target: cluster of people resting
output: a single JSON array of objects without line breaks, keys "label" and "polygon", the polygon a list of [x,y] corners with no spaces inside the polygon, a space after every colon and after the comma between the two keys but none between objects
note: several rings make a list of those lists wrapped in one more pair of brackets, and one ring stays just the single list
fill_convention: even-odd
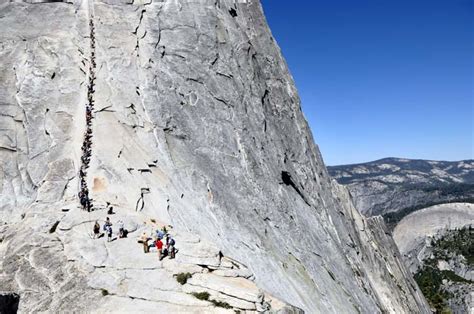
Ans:
[{"label": "cluster of people resting", "polygon": [[92,111],[94,107],[94,99],[93,99],[95,80],[95,69],[96,65],[95,58],[95,47],[94,24],[91,18],[90,22],[91,36],[91,62],[89,70],[89,80],[87,98],[88,96],[88,102],[86,105],[86,131],[85,131],[83,144],[81,148],[82,152],[81,160],[82,164],[79,172],[80,184],[80,191],[78,195],[80,200],[80,204],[84,210],[91,211],[92,207],[92,202],[90,198],[86,180],[87,170],[89,166],[91,155],[91,148],[92,144],[91,140],[92,136]]},{"label": "cluster of people resting", "polygon": [[137,242],[142,244],[143,246],[144,253],[150,253],[150,248],[155,247],[158,253],[159,260],[161,261],[164,257],[169,256],[171,260],[174,258],[177,251],[175,247],[176,242],[167,231],[165,226],[161,229],[157,229],[152,237],[150,237],[144,232]]},{"label": "cluster of people resting", "polygon": [[[102,237],[105,233],[107,236],[107,240],[108,242],[112,241],[113,232],[112,225],[113,225],[111,222],[109,217],[106,217],[105,223],[103,225],[103,232],[101,232],[101,228],[99,223],[96,219],[94,226],[93,227],[93,238],[98,238]],[[124,224],[122,220],[117,221],[118,234],[118,238],[126,238],[128,234],[128,230],[124,229]]]},{"label": "cluster of people resting", "polygon": [[[146,232],[141,235],[137,243],[141,243],[143,246],[144,253],[149,253],[151,248],[155,247],[158,253],[159,260],[161,261],[164,257],[169,256],[171,260],[174,258],[177,251],[175,246],[176,242],[168,232],[165,226],[161,229],[157,229],[153,237],[149,237]],[[102,228],[104,232],[101,232],[101,228],[99,222],[95,221],[93,228],[93,238],[98,238],[102,237],[105,233],[107,236],[107,241],[109,242],[113,240],[113,233],[112,224],[109,217],[106,217],[105,223],[104,223]],[[124,224],[122,220],[117,221],[118,234],[118,238],[126,238],[128,234],[128,230],[124,229]]]}]

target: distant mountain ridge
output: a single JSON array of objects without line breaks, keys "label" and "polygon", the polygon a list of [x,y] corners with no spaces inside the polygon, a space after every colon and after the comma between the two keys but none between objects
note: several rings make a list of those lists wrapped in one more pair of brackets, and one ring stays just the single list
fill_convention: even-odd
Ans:
[{"label": "distant mountain ridge", "polygon": [[421,208],[437,204],[462,201],[467,202],[474,202],[474,160],[449,161],[419,160],[400,158],[386,158],[365,163],[347,165],[329,166],[328,171],[339,183],[346,185],[353,197],[355,204],[359,211],[368,216],[383,215],[387,222],[393,224],[409,213]]},{"label": "distant mountain ridge", "polygon": [[[406,176],[404,181],[415,182],[425,182],[427,181],[445,183],[474,183],[474,160],[448,161],[442,161],[398,158],[389,157],[370,162],[354,164],[333,166],[328,166],[329,172],[340,184],[348,184],[377,176],[393,174]],[[395,183],[382,177],[380,181]],[[430,179],[425,181],[421,178]]]}]

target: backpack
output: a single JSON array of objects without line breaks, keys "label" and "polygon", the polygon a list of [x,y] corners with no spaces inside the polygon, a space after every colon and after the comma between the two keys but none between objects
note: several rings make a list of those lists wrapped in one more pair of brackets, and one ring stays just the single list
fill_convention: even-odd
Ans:
[{"label": "backpack", "polygon": [[171,238],[169,242],[169,245],[174,246],[175,244],[175,240]]}]

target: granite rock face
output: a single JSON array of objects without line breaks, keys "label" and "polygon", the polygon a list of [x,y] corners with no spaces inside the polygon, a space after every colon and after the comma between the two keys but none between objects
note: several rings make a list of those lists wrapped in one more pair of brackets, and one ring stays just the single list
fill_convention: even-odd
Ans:
[{"label": "granite rock face", "polygon": [[370,216],[391,213],[393,223],[397,222],[404,216],[415,210],[441,203],[454,202],[474,202],[474,160],[467,160],[451,162],[445,161],[417,160],[394,158],[386,158],[379,160],[362,164],[346,165],[328,167],[330,174],[340,183],[346,185],[354,199],[355,206],[365,215]]},{"label": "granite rock face", "polygon": [[[5,2],[0,5],[0,122],[0,239],[0,280],[6,284],[2,289],[20,294],[20,311],[151,311],[203,313],[229,311],[192,296],[192,292],[207,292],[210,299],[228,304],[231,309],[264,312],[296,313],[300,311],[340,313],[429,313],[429,308],[401,260],[397,249],[380,218],[364,219],[354,207],[347,191],[331,180],[303,116],[294,83],[269,30],[259,1],[201,0],[136,1],[107,0],[49,3]],[[85,110],[92,70],[94,74],[91,159],[86,177],[94,212],[81,211],[77,197],[82,146],[86,124]],[[171,229],[179,250],[174,260],[159,261],[155,253],[144,254],[135,238],[164,225]],[[114,207],[113,224],[122,219],[130,237],[110,242],[89,238],[95,220],[104,220],[109,203]],[[173,276],[188,272],[193,276],[181,287]],[[94,25],[95,49],[91,51],[90,20]],[[90,67],[92,53],[96,64]]]},{"label": "granite rock face", "polygon": [[472,291],[474,291],[474,270],[472,264],[474,240],[474,232],[472,228],[474,224],[474,205],[466,203],[454,203],[452,204],[442,204],[426,208],[413,213],[403,218],[393,231],[393,236],[406,264],[415,277],[420,277],[427,273],[434,273],[440,278],[442,283],[438,289],[445,300],[445,305],[454,313],[474,313],[474,303],[472,297]]},{"label": "granite rock face", "polygon": [[395,228],[393,232],[393,237],[401,253],[404,257],[410,270],[415,272],[424,258],[429,254],[425,252],[432,238],[439,237],[450,230],[466,228],[474,224],[474,205],[466,203],[455,203],[451,204],[445,204],[437,205],[420,210],[405,217]]}]

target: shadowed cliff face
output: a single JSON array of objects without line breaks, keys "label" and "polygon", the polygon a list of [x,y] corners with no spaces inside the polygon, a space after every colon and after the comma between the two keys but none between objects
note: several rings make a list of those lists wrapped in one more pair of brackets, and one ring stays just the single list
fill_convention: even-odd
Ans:
[{"label": "shadowed cliff face", "polygon": [[12,293],[0,293],[0,312],[3,313],[17,313],[18,309],[19,299],[19,295]]},{"label": "shadowed cliff face", "polygon": [[[202,1],[121,2],[117,1],[41,4],[8,3],[1,6],[0,27],[8,30],[2,39],[0,78],[5,83],[0,91],[2,116],[9,125],[3,133],[7,148],[0,150],[2,171],[2,220],[8,224],[0,229],[6,240],[0,245],[3,251],[21,240],[22,232],[35,232],[36,243],[60,256],[58,263],[62,278],[74,277],[70,284],[51,290],[51,302],[58,308],[70,289],[85,291],[83,308],[94,307],[101,298],[83,275],[114,264],[99,262],[87,266],[100,252],[85,252],[81,246],[68,240],[70,229],[80,234],[79,226],[87,226],[77,212],[78,173],[81,159],[90,54],[89,21],[94,18],[96,66],[90,166],[87,171],[87,185],[95,207],[103,208],[108,201],[129,222],[152,217],[180,232],[194,235],[217,246],[223,254],[241,262],[251,271],[258,286],[278,298],[309,312],[429,312],[426,303],[400,260],[396,247],[379,219],[363,219],[354,208],[346,191],[330,179],[301,111],[293,81],[269,30],[258,1],[236,4],[232,1]],[[7,261],[0,269],[9,283],[9,289],[24,293],[25,287],[12,273],[25,271],[32,265],[21,259],[31,248],[9,251]],[[56,221],[60,221],[56,238],[47,234]],[[24,311],[34,309],[32,304],[25,300]],[[22,260],[23,270],[14,264],[15,259]],[[44,18],[46,23],[33,23]]]}]

